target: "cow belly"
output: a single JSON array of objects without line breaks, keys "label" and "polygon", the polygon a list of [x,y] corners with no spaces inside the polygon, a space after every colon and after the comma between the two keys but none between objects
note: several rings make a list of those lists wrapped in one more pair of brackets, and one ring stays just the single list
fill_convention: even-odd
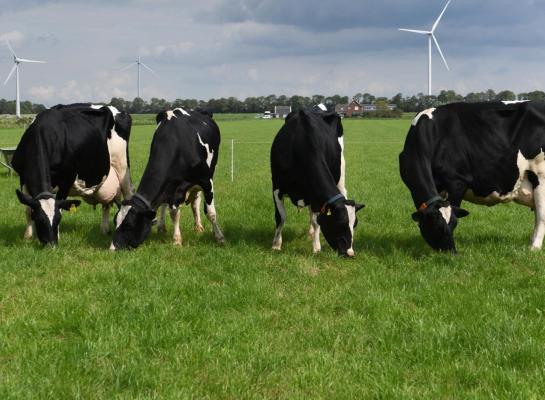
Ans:
[{"label": "cow belly", "polygon": [[77,180],[74,184],[69,195],[76,196],[80,196],[88,203],[94,205],[99,204],[110,204],[120,193],[120,185],[118,176],[114,168],[110,167],[109,173],[99,185],[88,188],[85,187],[85,182]]},{"label": "cow belly", "polygon": [[493,206],[499,203],[506,203],[514,201],[514,202],[533,208],[534,206],[533,186],[526,174],[522,178],[518,180],[512,191],[506,194],[502,195],[495,191],[487,196],[485,197],[475,195],[471,189],[467,190],[464,196],[464,200],[477,204],[489,206]]},{"label": "cow belly", "polygon": [[107,178],[102,184],[97,191],[94,196],[97,201],[102,204],[108,204],[112,202],[120,193],[120,185],[118,177],[116,171],[111,167]]}]

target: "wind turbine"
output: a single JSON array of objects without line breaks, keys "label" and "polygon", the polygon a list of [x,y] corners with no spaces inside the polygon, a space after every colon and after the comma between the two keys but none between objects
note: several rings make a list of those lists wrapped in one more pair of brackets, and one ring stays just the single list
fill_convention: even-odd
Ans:
[{"label": "wind turbine", "polygon": [[137,97],[141,99],[140,92],[140,66],[144,67],[146,69],[151,72],[151,73],[157,77],[159,77],[159,75],[148,66],[142,62],[141,63],[140,55],[137,60],[134,62],[123,68],[122,67],[122,71],[126,70],[135,65],[137,66]]},{"label": "wind turbine", "polygon": [[435,44],[440,55],[447,69],[450,70],[446,60],[441,49],[437,40],[434,33],[440,21],[449,5],[452,0],[448,0],[443,10],[433,25],[430,31],[406,29],[399,28],[400,31],[403,31],[415,33],[428,36],[428,53],[429,57],[428,64],[428,95],[431,96],[432,94],[432,39]]},{"label": "wind turbine", "polygon": [[19,64],[24,63],[45,63],[45,61],[40,61],[25,59],[17,57],[17,56],[10,44],[6,39],[6,43],[10,52],[13,57],[14,61],[14,65],[4,83],[5,86],[10,79],[14,72],[16,73],[16,115],[19,119],[21,117],[20,110],[20,101],[19,68]]}]

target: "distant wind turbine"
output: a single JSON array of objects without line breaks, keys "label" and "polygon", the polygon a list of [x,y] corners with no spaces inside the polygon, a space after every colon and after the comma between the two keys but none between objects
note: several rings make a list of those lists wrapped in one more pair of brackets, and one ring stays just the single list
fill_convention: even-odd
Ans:
[{"label": "distant wind turbine", "polygon": [[428,64],[428,95],[431,96],[432,94],[432,39],[435,44],[440,55],[447,69],[450,70],[446,60],[435,36],[435,31],[451,1],[452,0],[448,0],[443,10],[433,25],[430,31],[417,30],[407,29],[403,29],[399,28],[400,31],[410,32],[428,36],[428,51],[429,57]]},{"label": "distant wind turbine", "polygon": [[153,70],[148,66],[142,62],[141,63],[140,55],[136,61],[123,68],[122,67],[122,71],[126,70],[130,68],[135,65],[137,66],[137,97],[141,99],[140,92],[140,66],[144,67],[146,69],[151,72],[151,73],[157,77],[159,77],[159,75]]},{"label": "distant wind turbine", "polygon": [[45,61],[40,61],[25,59],[17,57],[17,56],[10,44],[6,39],[6,43],[10,52],[13,57],[14,61],[14,65],[11,70],[4,83],[5,86],[10,79],[14,72],[16,73],[16,115],[19,119],[21,117],[20,110],[20,90],[19,79],[20,81],[19,74],[19,64],[24,63],[45,63]]}]

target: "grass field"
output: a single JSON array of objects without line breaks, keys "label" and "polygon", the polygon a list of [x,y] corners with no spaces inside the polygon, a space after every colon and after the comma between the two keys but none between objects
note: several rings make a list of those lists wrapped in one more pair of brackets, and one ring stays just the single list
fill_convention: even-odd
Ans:
[{"label": "grass field", "polygon": [[[52,398],[143,399],[198,398],[253,399],[478,398],[539,399],[545,397],[545,254],[527,250],[534,217],[529,210],[512,204],[490,208],[465,205],[472,215],[461,221],[457,231],[458,256],[433,253],[424,243],[410,217],[413,207],[408,192],[399,178],[397,160],[410,121],[344,120],[347,164],[347,186],[350,197],[365,203],[355,239],[356,260],[338,259],[322,239],[323,253],[314,257],[308,234],[308,214],[289,206],[282,253],[270,251],[274,229],[269,166],[269,144],[282,123],[252,119],[235,121],[220,119],[223,141],[215,181],[216,207],[228,244],[224,247],[216,246],[206,220],[206,234],[194,234],[190,209],[183,210],[184,247],[176,249],[171,243],[171,226],[166,237],[153,232],[147,242],[136,251],[115,253],[107,251],[110,239],[99,234],[100,211],[83,205],[76,214],[65,214],[61,226],[61,243],[57,249],[41,249],[36,241],[23,241],[23,208],[16,199],[17,178],[1,174],[0,273],[0,399]],[[154,126],[135,126],[131,140],[132,177],[137,183],[145,165]],[[15,145],[21,131],[1,130],[0,145]],[[235,182],[230,182],[230,139],[235,139]]]}]

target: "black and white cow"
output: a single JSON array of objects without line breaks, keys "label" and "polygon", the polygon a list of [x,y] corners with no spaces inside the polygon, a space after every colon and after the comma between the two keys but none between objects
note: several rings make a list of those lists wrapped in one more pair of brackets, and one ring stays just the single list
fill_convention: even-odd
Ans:
[{"label": "black and white cow", "polygon": [[70,105],[59,105],[38,114],[33,122],[24,133],[17,148],[12,161],[15,171],[19,174],[22,191],[16,191],[19,201],[27,206],[27,225],[24,237],[28,239],[32,238],[34,227],[38,238],[42,244],[57,244],[59,235],[58,229],[61,218],[61,210],[68,210],[80,204],[80,200],[65,200],[70,195],[80,195],[88,202],[95,204],[103,203],[103,217],[102,228],[103,232],[108,230],[108,215],[110,207],[121,191],[126,199],[132,195],[128,153],[128,143],[131,127],[131,119],[130,115],[115,108],[88,104],[74,104]]},{"label": "black and white cow", "polygon": [[[205,212],[212,225],[215,238],[220,243],[224,243],[224,237],[218,225],[214,203],[214,194],[213,177],[218,158],[220,139],[219,128],[209,114],[200,110],[177,109],[157,114],[158,126],[153,138],[148,163],[136,193],[130,201],[125,201],[115,218],[116,228],[110,250],[135,248],[142,244],[149,234],[158,208],[163,204],[168,204],[174,227],[174,244],[182,245],[182,239],[179,226],[180,216],[180,204],[192,202],[194,213],[199,191],[203,191],[205,203]],[[159,225],[164,227],[163,218],[159,218]],[[200,221],[196,218],[196,228],[199,229]]]},{"label": "black and white cow", "polygon": [[495,102],[474,104],[458,103],[424,111],[415,118],[409,131],[403,151],[399,156],[401,177],[411,193],[417,211],[413,215],[413,219],[418,222],[422,236],[433,249],[444,251],[456,251],[453,234],[459,218],[467,216],[468,212],[460,208],[462,200],[489,206],[512,201],[535,209],[535,228],[531,243],[531,249],[541,249],[545,233],[545,103],[537,102]]},{"label": "black and white cow", "polygon": [[311,226],[309,232],[312,238],[314,254],[320,252],[320,227],[329,245],[342,256],[354,257],[353,243],[354,231],[358,221],[356,214],[363,206],[347,199],[347,192],[345,188],[345,170],[343,129],[340,117],[337,113],[329,112],[322,104],[311,109],[290,113],[273,142],[271,152],[271,164],[273,191],[273,199],[275,207],[276,231],[272,246],[273,250],[281,250],[282,242],[282,231],[286,218],[286,212],[283,201],[284,196],[288,196],[294,205],[300,208],[309,207]]}]

